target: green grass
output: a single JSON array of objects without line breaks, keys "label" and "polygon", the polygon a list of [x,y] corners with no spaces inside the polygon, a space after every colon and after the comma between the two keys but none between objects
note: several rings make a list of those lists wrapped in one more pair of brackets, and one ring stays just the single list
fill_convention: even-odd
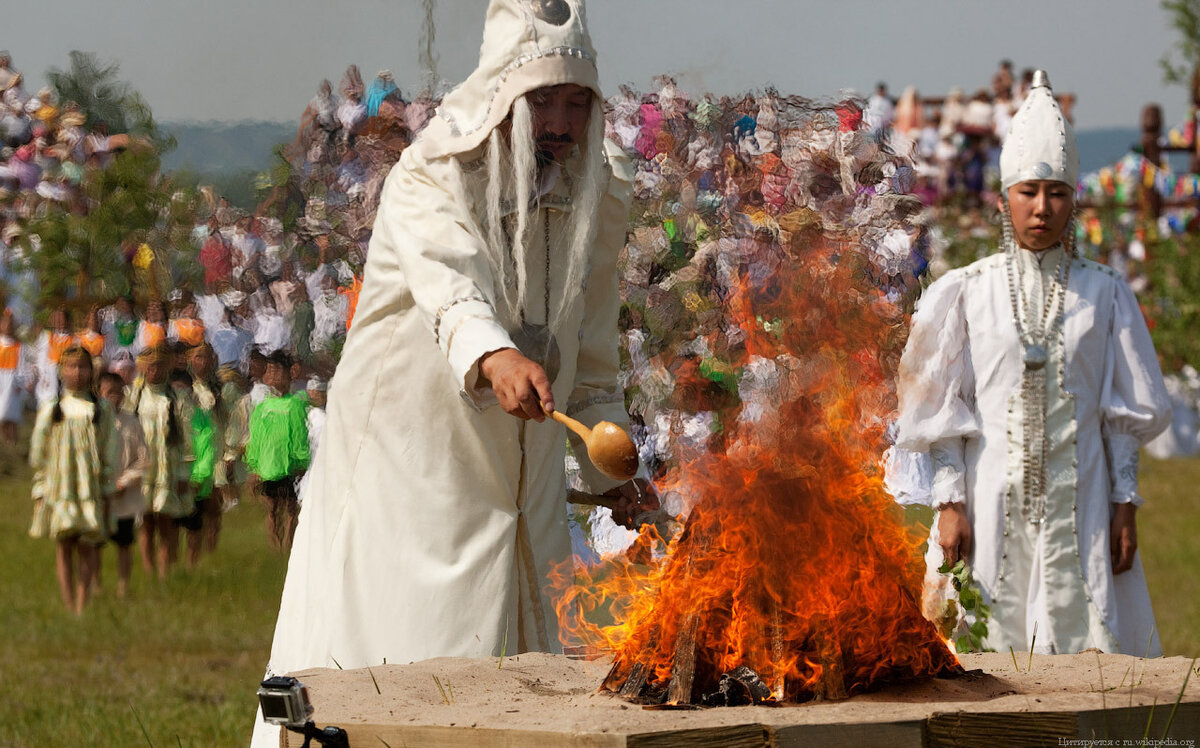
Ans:
[{"label": "green grass", "polygon": [[[0,478],[0,598],[7,603],[0,608],[0,742],[7,746],[238,746],[247,742],[255,704],[254,691],[266,664],[286,561],[267,547],[262,509],[248,501],[226,515],[220,548],[192,574],[179,569],[164,585],[146,578],[137,563],[129,599],[115,600],[115,556],[110,548],[104,553],[104,591],[77,620],[66,612],[59,600],[54,578],[53,543],[26,536],[30,510],[28,473]],[[1140,514],[1140,543],[1165,652],[1169,655],[1200,656],[1200,514],[1195,486],[1200,486],[1200,460],[1144,461],[1142,487],[1148,502]],[[151,743],[143,735],[139,720],[144,724]]]},{"label": "green grass", "polygon": [[1200,657],[1200,459],[1155,460],[1144,457],[1141,464],[1141,492],[1147,502],[1138,512],[1138,541],[1165,656]]},{"label": "green grass", "polygon": [[26,532],[30,516],[28,473],[0,478],[0,596],[5,602],[0,612],[0,744],[16,746],[235,746],[247,743],[256,703],[254,693],[266,665],[286,560],[268,548],[261,507],[246,501],[226,515],[219,549],[190,573],[180,568],[163,584],[144,576],[137,555],[129,597],[115,599],[115,550],[106,547],[103,558],[103,593],[88,606],[81,620],[70,615],[60,603],[55,580],[53,542],[28,538]]}]

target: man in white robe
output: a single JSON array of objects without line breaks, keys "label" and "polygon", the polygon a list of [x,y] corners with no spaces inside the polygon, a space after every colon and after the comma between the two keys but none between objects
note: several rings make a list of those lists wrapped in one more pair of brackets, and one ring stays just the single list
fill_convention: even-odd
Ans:
[{"label": "man in white robe", "polygon": [[1111,268],[1074,256],[1071,216],[1079,163],[1072,130],[1055,101],[1045,74],[1039,71],[1037,82],[1014,119],[1001,158],[1005,250],[939,278],[921,298],[900,368],[897,447],[929,454],[933,465],[932,500],[938,511],[927,560],[931,568],[965,558],[991,610],[986,646],[1051,653],[1074,653],[1090,647],[1135,655],[1162,654],[1136,540],[1138,449],[1167,426],[1171,408],[1148,331],[1132,291]]},{"label": "man in white robe", "polygon": [[[526,651],[561,651],[547,577],[554,566],[569,562],[564,429],[543,415],[538,400],[592,425],[601,420],[628,423],[619,386],[617,256],[624,243],[632,183],[615,147],[605,145],[595,58],[584,24],[582,0],[493,0],[488,7],[479,69],[444,99],[438,113],[393,169],[384,186],[357,310],[329,394],[322,444],[313,463],[290,561],[268,671],[276,675],[311,667],[359,667],[445,656],[492,657]],[[582,443],[571,437],[587,491],[633,494],[635,488],[602,476],[588,460]],[[279,739],[259,721],[255,745]]]}]

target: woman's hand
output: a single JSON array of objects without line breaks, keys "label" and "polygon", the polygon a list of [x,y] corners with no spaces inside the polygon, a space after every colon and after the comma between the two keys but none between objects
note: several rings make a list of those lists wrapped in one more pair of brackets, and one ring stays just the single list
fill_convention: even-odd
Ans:
[{"label": "woman's hand", "polygon": [[972,531],[964,503],[951,503],[939,511],[937,518],[939,538],[939,544],[943,551],[945,562],[952,565],[961,560],[965,560],[970,554],[972,543]]},{"label": "woman's hand", "polygon": [[1115,509],[1110,528],[1110,546],[1114,576],[1123,573],[1132,569],[1135,554],[1137,549],[1136,506],[1132,503],[1120,503],[1115,505]]}]

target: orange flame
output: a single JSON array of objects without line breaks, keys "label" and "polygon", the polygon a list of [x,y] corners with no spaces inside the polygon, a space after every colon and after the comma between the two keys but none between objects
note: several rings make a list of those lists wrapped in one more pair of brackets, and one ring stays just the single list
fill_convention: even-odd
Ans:
[{"label": "orange flame", "polygon": [[[727,301],[726,314],[745,339],[725,348],[726,358],[737,368],[758,357],[774,362],[781,374],[770,408],[756,420],[741,418],[741,404],[724,413],[724,448],[683,456],[659,482],[660,490],[685,496],[694,507],[661,562],[642,566],[628,560],[634,553],[590,569],[560,569],[555,585],[563,593],[558,606],[561,629],[572,638],[612,654],[615,663],[605,686],[616,690],[639,665],[645,668],[650,692],[665,690],[694,626],[696,694],[712,693],[722,674],[742,665],[752,668],[780,699],[839,698],[895,680],[962,671],[936,627],[922,616],[920,541],[900,523],[897,508],[883,487],[880,457],[887,445],[885,430],[895,402],[891,375],[902,340],[904,313],[881,292],[863,283],[864,270],[845,255],[809,250],[791,257],[765,286],[744,280]],[[662,541],[647,528],[637,542],[644,547]],[[608,625],[594,621],[605,608],[616,622]],[[718,350],[724,343],[715,335],[711,347]]]}]

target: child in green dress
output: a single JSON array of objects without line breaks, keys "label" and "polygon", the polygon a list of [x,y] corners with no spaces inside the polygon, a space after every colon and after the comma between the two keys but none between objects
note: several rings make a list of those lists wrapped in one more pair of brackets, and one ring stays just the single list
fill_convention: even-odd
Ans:
[{"label": "child in green dress", "polygon": [[[197,504],[203,512],[203,552],[211,553],[216,550],[228,486],[227,466],[223,459],[225,435],[231,403],[224,398],[225,389],[218,377],[216,356],[211,346],[206,341],[189,349],[187,356],[188,367],[193,377],[193,399],[196,406],[198,426],[194,426],[193,431],[199,440],[203,433],[210,443],[203,451],[198,445],[194,449],[197,458],[193,468],[192,481],[197,487]],[[204,429],[202,414],[208,421],[208,429]],[[205,458],[201,459],[202,450]]]},{"label": "child in green dress", "polygon": [[189,415],[191,452],[192,456],[188,494],[191,499],[192,512],[176,520],[176,526],[185,531],[185,565],[189,571],[195,569],[200,557],[207,518],[207,506],[212,490],[215,459],[213,423],[209,413],[198,404],[194,388],[194,379],[187,369],[174,368],[169,375],[169,383],[176,403],[183,405]]},{"label": "child in green dress", "polygon": [[310,458],[306,420],[307,407],[305,402],[290,393],[292,361],[286,353],[278,352],[268,357],[262,381],[271,389],[268,396],[255,408],[250,418],[249,437],[245,453],[245,464],[260,482],[260,490],[268,505],[267,530],[272,547],[286,551],[290,549],[298,519],[299,506],[295,486],[296,481],[308,467]]},{"label": "child in green dress", "polygon": [[59,359],[60,379],[58,396],[47,401],[39,411],[31,440],[30,462],[34,470],[32,495],[35,503],[30,535],[34,537],[49,537],[55,540],[57,580],[63,602],[73,614],[81,615],[96,575],[99,545],[107,538],[106,504],[115,492],[115,481],[120,455],[120,443],[113,416],[106,403],[98,402],[92,391],[92,356],[77,344],[63,351]]}]

